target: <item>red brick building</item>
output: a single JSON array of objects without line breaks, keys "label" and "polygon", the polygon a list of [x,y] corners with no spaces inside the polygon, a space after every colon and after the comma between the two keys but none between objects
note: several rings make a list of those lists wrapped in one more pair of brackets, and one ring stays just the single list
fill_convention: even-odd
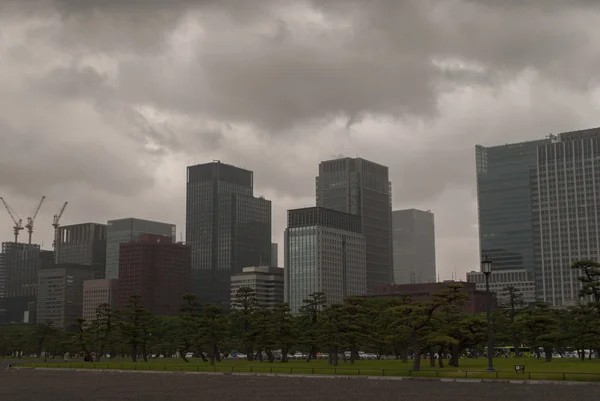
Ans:
[{"label": "red brick building", "polygon": [[158,235],[143,234],[138,241],[120,244],[119,265],[119,281],[118,308],[124,308],[132,295],[139,295],[145,307],[154,315],[174,315],[178,313],[182,303],[182,296],[191,292],[191,255],[190,248],[184,244],[172,242],[172,238]]},{"label": "red brick building", "polygon": [[[475,283],[464,282],[444,281],[445,282],[432,283],[414,284],[392,285],[380,287],[375,293],[364,296],[369,298],[392,297],[407,297],[416,302],[431,302],[434,294],[440,291],[448,289],[448,284],[460,284],[463,286],[461,290],[467,293],[468,299],[463,308],[463,312],[471,314],[484,313],[486,310],[486,292],[477,290]],[[492,309],[496,308],[496,298],[493,293],[490,295],[492,303]]]}]

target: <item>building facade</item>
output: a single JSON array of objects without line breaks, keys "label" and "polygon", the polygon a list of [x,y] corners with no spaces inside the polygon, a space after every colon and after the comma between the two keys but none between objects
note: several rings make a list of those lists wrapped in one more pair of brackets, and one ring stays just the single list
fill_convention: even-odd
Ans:
[{"label": "building facade", "polygon": [[534,244],[531,181],[531,170],[537,163],[537,147],[551,141],[546,139],[490,147],[476,146],[477,199],[478,211],[480,252],[493,261],[494,270],[516,270],[523,269],[534,272]]},{"label": "building facade", "polygon": [[261,197],[254,197],[253,192],[253,172],[219,162],[214,162],[188,167],[187,175],[186,226],[186,244],[192,248],[191,262],[193,291],[201,302],[229,307],[231,276],[242,272],[243,267],[267,265],[271,265],[271,202]]},{"label": "building facade", "polygon": [[275,267],[279,267],[278,260],[278,244],[276,243],[272,243],[271,246],[271,262],[270,266]]},{"label": "building facade", "polygon": [[319,166],[319,175],[316,179],[316,206],[322,207],[360,216],[362,229],[366,242],[367,272],[367,285],[368,291],[375,291],[379,286],[392,284],[393,280],[392,250],[391,197],[391,184],[389,178],[388,167],[360,158],[351,158],[347,157],[321,162]]},{"label": "building facade", "polygon": [[190,293],[191,263],[190,247],[180,243],[173,243],[172,237],[147,234],[142,234],[138,241],[124,243],[120,244],[119,273],[118,307],[123,308],[127,306],[132,296],[137,295],[141,297],[141,301],[148,311],[157,316],[172,316],[179,313],[183,300],[183,296]]},{"label": "building facade", "polygon": [[56,328],[67,329],[74,323],[83,316],[83,281],[97,279],[104,274],[102,270],[85,265],[71,264],[59,264],[46,268],[40,269],[38,275],[37,323],[47,323],[52,322]]},{"label": "building facade", "polygon": [[[522,301],[528,305],[536,303],[536,289],[534,277],[534,273],[521,269],[517,270],[511,270],[493,271],[490,276],[490,291],[495,294],[499,305],[507,305],[510,301],[508,294],[505,290],[508,287],[513,287],[518,290],[522,297]],[[475,283],[477,291],[486,291],[485,275],[480,272],[467,272],[467,282],[471,283]]]},{"label": "building facade", "polygon": [[[380,288],[376,293],[366,295],[367,298],[381,298],[400,297],[409,299],[415,302],[431,303],[436,293],[447,290],[449,284],[458,284],[462,285],[461,291],[467,293],[467,300],[463,306],[462,311],[469,314],[478,314],[486,311],[488,297],[487,292],[478,290],[475,283],[470,283],[450,281],[443,282],[420,284],[392,285]],[[493,293],[489,298],[492,309],[496,308],[497,301]]]},{"label": "building facade", "polygon": [[401,284],[436,283],[435,233],[434,222],[434,214],[429,211],[423,211],[414,209],[392,211],[393,257],[394,284]]},{"label": "building facade", "polygon": [[231,303],[233,304],[236,298],[237,291],[241,288],[245,287],[252,288],[255,293],[257,304],[261,307],[272,310],[284,301],[284,274],[282,268],[266,266],[260,266],[258,267],[244,267],[242,273],[231,276]]},{"label": "building facade", "polygon": [[119,261],[120,244],[126,242],[138,241],[142,234],[151,234],[171,237],[174,243],[176,240],[176,226],[172,224],[133,218],[126,218],[124,219],[112,220],[108,221],[107,226],[106,266],[106,271],[105,278],[110,279],[116,279],[120,276],[118,271]]},{"label": "building facade", "polygon": [[367,289],[366,241],[362,231],[362,224],[360,216],[319,207],[288,210],[288,223],[285,232],[285,246],[284,250],[285,260],[284,276],[285,284],[285,299],[294,315],[299,313],[305,299],[312,293],[323,292],[328,305],[341,303],[346,297],[366,294]]},{"label": "building facade", "polygon": [[55,256],[57,264],[76,264],[87,265],[98,269],[105,270],[106,266],[107,230],[107,225],[94,223],[75,224],[58,228],[58,234],[55,240]]},{"label": "building facade", "polygon": [[118,284],[118,280],[114,279],[97,279],[95,280],[86,280],[83,284],[83,318],[88,322],[93,320],[96,318],[98,305],[108,304],[113,310],[117,308]]},{"label": "building facade", "polygon": [[556,306],[574,306],[579,300],[580,281],[578,280],[579,272],[571,269],[571,265],[578,260],[600,260],[600,226],[598,216],[600,212],[600,128],[558,134],[554,140],[538,147],[536,155],[536,164],[531,176],[536,264],[536,282],[538,290],[538,300]]},{"label": "building facade", "polygon": [[9,242],[3,242],[0,257],[0,323],[35,323],[36,303],[38,291],[38,271],[43,267],[52,265],[54,261],[54,252],[41,250],[39,245]]}]

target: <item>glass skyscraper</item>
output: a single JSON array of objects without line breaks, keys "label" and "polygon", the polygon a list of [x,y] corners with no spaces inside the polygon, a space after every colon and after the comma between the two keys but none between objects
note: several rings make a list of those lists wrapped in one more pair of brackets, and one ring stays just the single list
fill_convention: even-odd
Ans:
[{"label": "glass skyscraper", "polygon": [[365,295],[367,288],[366,245],[359,216],[319,207],[288,210],[288,224],[285,234],[284,256],[285,260],[284,277],[285,284],[284,297],[294,315],[299,313],[305,299],[312,293],[321,292],[325,294],[327,305],[342,303],[347,296]]},{"label": "glass skyscraper", "polygon": [[174,243],[176,240],[176,226],[172,224],[132,218],[124,218],[126,219],[111,220],[107,222],[106,269],[105,279],[118,279],[119,275],[119,261],[120,243],[138,241],[141,235],[146,234],[151,234],[171,237]]},{"label": "glass skyscraper", "polygon": [[476,146],[477,195],[479,230],[480,252],[493,261],[494,270],[506,270],[523,269],[533,272],[534,266],[534,248],[531,187],[531,169],[536,166],[538,146],[549,142],[549,140],[538,140],[490,147]]},{"label": "glass skyscraper", "polygon": [[394,284],[401,284],[436,283],[436,265],[435,242],[434,213],[427,211],[423,211],[414,209],[392,211],[393,243]]},{"label": "glass skyscraper", "polygon": [[243,267],[271,265],[271,202],[261,197],[253,197],[253,172],[219,162],[213,162],[188,167],[187,175],[186,224],[186,242],[191,248],[192,278],[194,291],[201,302],[218,304],[225,307],[229,306],[231,276],[242,272]]},{"label": "glass skyscraper", "polygon": [[360,216],[363,233],[366,241],[367,285],[368,291],[373,291],[382,286],[393,283],[392,253],[391,194],[391,185],[389,178],[388,167],[360,158],[350,158],[349,157],[320,162],[319,175],[316,179],[316,205],[322,207]]}]

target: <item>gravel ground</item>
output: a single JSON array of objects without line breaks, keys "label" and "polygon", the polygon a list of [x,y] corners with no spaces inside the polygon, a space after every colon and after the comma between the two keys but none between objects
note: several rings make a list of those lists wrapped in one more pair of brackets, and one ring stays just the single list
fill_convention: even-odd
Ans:
[{"label": "gravel ground", "polygon": [[600,391],[600,386],[572,385],[531,385],[500,383],[446,383],[408,380],[398,381],[335,378],[327,379],[276,377],[168,374],[96,372],[42,371],[26,369],[2,369],[0,373],[0,400],[23,401],[105,401],[113,400],[132,401],[186,401],[191,400],[242,401],[316,401],[320,400],[335,401],[339,400],[382,401],[400,400],[441,401],[455,400],[466,401],[538,401],[564,401],[588,399],[595,399]]}]

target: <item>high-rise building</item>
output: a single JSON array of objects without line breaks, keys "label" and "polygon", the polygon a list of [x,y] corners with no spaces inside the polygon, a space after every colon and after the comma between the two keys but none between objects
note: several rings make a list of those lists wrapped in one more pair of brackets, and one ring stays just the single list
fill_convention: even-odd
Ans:
[{"label": "high-rise building", "polygon": [[88,265],[84,265],[65,263],[67,264],[59,264],[40,269],[38,275],[38,288],[37,323],[47,323],[52,322],[56,328],[68,329],[70,325],[82,317],[83,311],[83,281],[97,279],[103,275],[103,271],[97,267],[92,267]]},{"label": "high-rise building", "polygon": [[230,286],[231,276],[242,272],[242,267],[270,265],[271,253],[271,202],[261,197],[253,197],[253,172],[219,162],[213,162],[188,167],[187,174],[186,229],[186,244],[192,248],[192,279],[194,291],[200,301],[228,307],[230,300]]},{"label": "high-rise building", "polygon": [[183,296],[190,293],[190,279],[191,275],[190,254],[190,247],[181,243],[173,243],[172,238],[173,237],[145,234],[140,236],[139,241],[120,243],[118,304],[120,308],[126,307],[132,296],[137,295],[141,297],[141,301],[148,311],[156,316],[163,315],[176,315],[180,310],[183,300]]},{"label": "high-rise building", "polygon": [[536,281],[539,301],[558,306],[567,306],[576,304],[579,300],[579,291],[582,285],[578,279],[581,273],[570,268],[576,260],[600,260],[600,226],[599,222],[600,206],[600,128],[563,133],[552,137],[550,141],[537,148],[535,167],[532,171],[531,177]]},{"label": "high-rise building", "polygon": [[319,175],[316,179],[316,205],[322,207],[360,216],[363,231],[366,241],[367,275],[367,291],[375,291],[379,286],[391,284],[393,280],[392,259],[391,186],[389,179],[388,167],[360,158],[350,158],[347,157],[321,162],[319,166]]},{"label": "high-rise building", "polygon": [[119,261],[120,244],[126,242],[138,241],[142,234],[151,234],[171,237],[174,243],[176,240],[176,226],[172,224],[133,218],[126,218],[124,219],[112,220],[108,221],[107,226],[106,266],[106,271],[105,278],[110,279],[116,279],[120,276],[118,271]]},{"label": "high-rise building", "polygon": [[52,265],[54,261],[54,252],[41,250],[39,245],[9,242],[3,242],[0,257],[0,322],[9,323],[35,323],[36,303],[38,288],[38,272],[41,267]]},{"label": "high-rise building", "polygon": [[106,224],[88,223],[65,226],[59,228],[55,246],[57,264],[78,264],[91,266],[95,269],[104,271],[106,267],[107,229]]},{"label": "high-rise building", "polygon": [[117,306],[118,284],[118,280],[114,279],[97,279],[95,280],[86,280],[83,284],[83,317],[87,322],[94,320],[96,317],[98,305],[107,304],[114,310]]},{"label": "high-rise building", "polygon": [[346,297],[366,294],[367,287],[366,241],[362,231],[362,225],[360,216],[320,207],[310,207],[301,209],[289,210],[287,227],[285,231],[285,244],[284,248],[285,262],[284,274],[285,286],[285,300],[289,303],[292,313],[298,314],[304,300],[312,293],[323,292],[328,305],[341,303]]},{"label": "high-rise building", "polygon": [[278,244],[276,243],[272,243],[271,246],[271,261],[270,266],[275,267],[279,267],[278,262]]},{"label": "high-rise building", "polygon": [[242,273],[231,276],[231,302],[235,302],[237,291],[241,288],[246,287],[254,289],[256,300],[258,305],[267,309],[273,309],[284,301],[284,273],[282,268],[265,266],[257,267],[244,267]]},{"label": "high-rise building", "polygon": [[488,147],[476,146],[477,195],[479,230],[480,252],[492,260],[494,270],[514,270],[523,269],[533,272],[534,266],[534,249],[531,183],[531,169],[536,166],[538,146],[548,143],[547,139]]},{"label": "high-rise building", "polygon": [[423,211],[414,209],[392,211],[393,251],[394,283],[399,285],[404,284],[432,283],[436,282],[435,236],[434,221],[434,214],[429,211]]}]

